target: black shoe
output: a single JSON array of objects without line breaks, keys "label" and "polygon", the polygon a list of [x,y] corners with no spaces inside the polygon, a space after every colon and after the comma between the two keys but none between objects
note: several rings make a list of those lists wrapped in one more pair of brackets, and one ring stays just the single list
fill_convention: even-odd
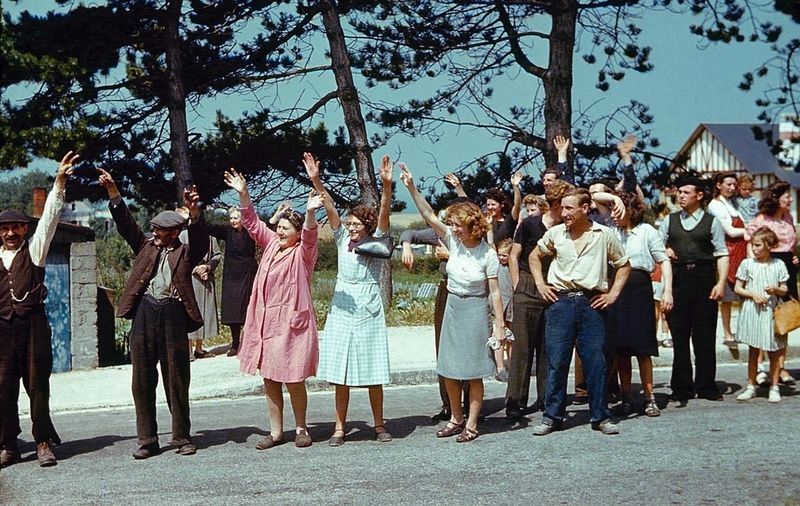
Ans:
[{"label": "black shoe", "polygon": [[133,453],[133,458],[139,460],[146,459],[157,455],[161,453],[160,447],[158,443],[152,443],[150,444],[141,446],[140,448]]},{"label": "black shoe", "polygon": [[237,355],[237,349],[233,348],[230,348],[226,354],[228,357],[232,357]]},{"label": "black shoe", "polygon": [[[690,397],[686,395],[680,395],[676,393],[672,392],[668,397],[668,401],[670,402],[687,403]],[[692,398],[694,397],[693,395]]]},{"label": "black shoe", "polygon": [[449,421],[451,417],[451,415],[450,410],[446,409],[442,409],[439,413],[436,414],[431,417],[431,420],[438,421]]},{"label": "black shoe", "polygon": [[723,395],[719,393],[709,393],[711,394],[698,395],[697,398],[700,399],[708,400],[709,401],[720,402],[724,401]]},{"label": "black shoe", "polygon": [[523,416],[522,410],[517,408],[505,408],[505,415],[506,419],[511,420],[522,420]]}]

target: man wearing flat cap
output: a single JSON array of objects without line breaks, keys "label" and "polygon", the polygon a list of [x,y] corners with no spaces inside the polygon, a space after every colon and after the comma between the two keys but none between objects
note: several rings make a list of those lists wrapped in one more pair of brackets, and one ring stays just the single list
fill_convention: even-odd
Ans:
[{"label": "man wearing flat cap", "polygon": [[3,245],[0,249],[0,446],[0,468],[19,462],[21,456],[17,443],[17,437],[21,432],[18,410],[20,378],[29,397],[33,437],[37,445],[38,465],[45,467],[56,465],[57,461],[49,444],[60,444],[60,439],[52,423],[49,410],[49,380],[52,368],[51,330],[45,313],[44,302],[48,292],[43,283],[45,260],[57,227],[64,201],[65,185],[79,156],[70,151],[61,159],[53,188],[46,198],[42,218],[29,242],[25,239],[30,221],[25,214],[15,210],[0,211],[0,233]]},{"label": "man wearing flat cap", "polygon": [[206,255],[209,243],[207,231],[200,217],[196,189],[184,190],[184,203],[189,210],[188,244],[183,244],[178,237],[187,220],[175,211],[163,211],[151,221],[153,236],[148,239],[138,225],[121,197],[114,181],[108,172],[99,168],[99,183],[107,189],[110,201],[109,207],[119,232],[136,254],[131,274],[121,297],[117,316],[132,320],[130,335],[130,354],[132,366],[132,386],[136,415],[137,435],[140,448],[133,453],[134,459],[145,459],[160,453],[156,415],[157,363],[161,363],[161,373],[167,401],[172,417],[172,444],[180,455],[192,455],[197,451],[190,438],[189,389],[190,379],[188,334],[204,324],[194,294],[191,277],[193,269]]},{"label": "man wearing flat cap", "polygon": [[[672,262],[674,307],[666,316],[673,337],[674,351],[670,400],[684,403],[695,397],[715,401],[724,400],[715,382],[716,368],[716,332],[718,301],[722,299],[729,265],[723,227],[719,220],[703,210],[703,200],[707,193],[706,185],[698,177],[686,177],[677,181],[678,197],[681,210],[671,213],[660,230]],[[690,338],[695,356],[695,370],[693,374],[690,350]]]}]

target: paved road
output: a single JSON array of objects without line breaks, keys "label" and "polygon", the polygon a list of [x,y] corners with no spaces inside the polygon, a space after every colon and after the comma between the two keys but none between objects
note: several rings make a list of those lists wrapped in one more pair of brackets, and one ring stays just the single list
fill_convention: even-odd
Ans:
[{"label": "paved road", "polygon": [[[589,429],[587,406],[571,407],[566,430],[544,437],[532,437],[530,427],[541,419],[534,413],[529,424],[511,424],[502,417],[503,384],[487,382],[486,420],[480,424],[481,436],[470,444],[457,444],[454,439],[439,440],[433,435],[438,426],[427,417],[435,411],[437,392],[435,385],[393,387],[386,390],[387,424],[396,440],[381,444],[372,440],[366,391],[355,391],[351,403],[351,432],[344,447],[330,448],[324,442],[332,431],[333,399],[331,391],[310,394],[309,415],[314,446],[299,450],[289,443],[260,453],[253,448],[267,426],[265,401],[261,397],[193,402],[192,415],[198,454],[187,458],[170,451],[146,461],[134,461],[130,455],[135,448],[133,409],[129,408],[58,413],[53,418],[65,443],[56,450],[60,465],[46,469],[37,467],[31,441],[24,442],[25,461],[0,471],[0,503],[7,505],[179,504],[214,505],[284,504],[493,504],[797,504],[800,499],[798,408],[800,395],[788,390],[781,404],[772,405],[763,396],[742,406],[731,392],[741,388],[744,365],[721,365],[717,377],[728,389],[724,402],[693,401],[681,409],[670,403],[659,419],[634,416],[620,423],[621,436],[604,436]],[[666,404],[668,369],[655,371],[660,404]],[[164,407],[159,408],[163,445],[168,441],[169,418]],[[799,361],[789,365],[797,373]]]}]

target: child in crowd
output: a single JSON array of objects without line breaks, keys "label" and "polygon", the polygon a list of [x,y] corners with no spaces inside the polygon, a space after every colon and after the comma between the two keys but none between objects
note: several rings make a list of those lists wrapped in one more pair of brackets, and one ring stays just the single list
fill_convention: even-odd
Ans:
[{"label": "child in crowd", "polygon": [[758,212],[758,199],[752,195],[754,185],[754,181],[750,175],[746,174],[737,178],[738,192],[731,197],[731,202],[739,213],[742,221],[746,224],[753,220]]},{"label": "child in crowd", "polygon": [[778,302],[778,297],[786,295],[788,272],[782,261],[771,257],[770,250],[779,244],[775,233],[767,227],[761,227],[751,237],[751,247],[754,258],[747,258],[739,266],[736,277],[735,291],[742,299],[738,323],[738,341],[749,345],[748,376],[748,387],[737,397],[737,401],[747,401],[756,396],[756,385],[757,366],[760,350],[766,350],[769,356],[771,385],[768,400],[774,403],[781,401],[778,384],[780,376],[779,359],[786,353],[787,335],[776,335],[774,329],[773,310]]},{"label": "child in crowd", "polygon": [[523,206],[526,212],[526,217],[537,216],[545,213],[549,208],[549,206],[543,197],[531,194],[527,194],[523,199]]},{"label": "child in crowd", "polygon": [[[499,263],[498,276],[498,280],[506,324],[508,327],[513,319],[513,306],[512,302],[513,294],[513,289],[509,267],[509,256],[512,246],[512,241],[509,237],[499,242],[497,246],[497,252]],[[493,350],[497,369],[496,377],[497,381],[508,382],[508,372],[505,366],[506,360],[510,362],[512,347],[511,339],[507,339],[497,350]]]}]

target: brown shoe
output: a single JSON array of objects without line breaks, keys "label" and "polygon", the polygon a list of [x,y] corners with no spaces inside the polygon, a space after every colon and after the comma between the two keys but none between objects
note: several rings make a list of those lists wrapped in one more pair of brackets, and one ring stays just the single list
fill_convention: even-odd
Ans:
[{"label": "brown shoe", "polygon": [[50,447],[48,442],[40,442],[37,447],[37,454],[38,462],[40,467],[46,467],[53,466],[57,464],[57,460]]},{"label": "brown shoe", "polygon": [[20,462],[21,456],[15,441],[13,444],[6,445],[0,452],[0,469],[14,464]]}]

